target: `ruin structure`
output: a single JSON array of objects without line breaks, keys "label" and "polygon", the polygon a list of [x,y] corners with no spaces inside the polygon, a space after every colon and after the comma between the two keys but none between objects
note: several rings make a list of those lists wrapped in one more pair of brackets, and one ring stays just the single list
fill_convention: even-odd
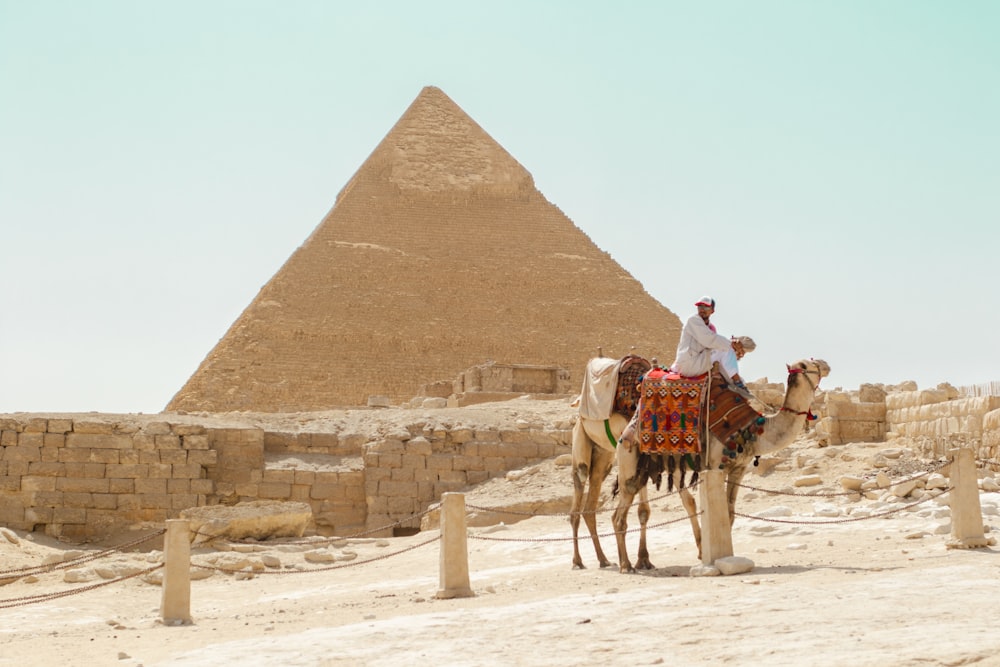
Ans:
[{"label": "ruin structure", "polygon": [[386,397],[397,404],[412,399],[427,384],[450,381],[466,369],[488,363],[566,368],[569,385],[578,386],[586,362],[601,347],[609,357],[634,351],[647,357],[672,358],[680,332],[680,321],[536,189],[531,175],[442,91],[430,86],[422,91],[337,196],[333,209],[256,296],[167,406],[166,411],[225,411],[296,412],[365,405],[370,396]]}]

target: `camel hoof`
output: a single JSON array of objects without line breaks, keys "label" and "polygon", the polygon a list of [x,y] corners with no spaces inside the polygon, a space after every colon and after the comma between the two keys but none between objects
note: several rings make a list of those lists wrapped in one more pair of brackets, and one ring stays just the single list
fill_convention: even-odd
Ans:
[{"label": "camel hoof", "polygon": [[636,568],[644,570],[652,570],[656,567],[647,559],[642,559],[636,563]]},{"label": "camel hoof", "polygon": [[635,570],[630,563],[626,562],[620,565],[620,574],[635,574]]},{"label": "camel hoof", "polygon": [[611,563],[607,561],[602,561],[600,564],[600,568],[606,568],[611,567]]},{"label": "camel hoof", "polygon": [[586,569],[582,562],[574,562],[573,565],[572,569],[577,570],[579,570]]}]

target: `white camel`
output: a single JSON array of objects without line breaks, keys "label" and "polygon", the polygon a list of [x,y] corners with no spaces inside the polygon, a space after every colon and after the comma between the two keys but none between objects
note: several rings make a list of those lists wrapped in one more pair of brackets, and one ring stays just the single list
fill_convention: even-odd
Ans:
[{"label": "white camel", "polygon": [[[600,356],[588,362],[583,389],[579,401],[581,409],[572,432],[572,469],[574,496],[570,512],[573,540],[573,569],[583,569],[584,565],[579,551],[578,534],[581,514],[586,524],[601,568],[611,566],[602,549],[596,527],[596,512],[604,482],[612,470],[617,443],[631,416],[613,412],[613,401],[605,395],[604,405],[596,411],[607,418],[599,419],[583,416],[595,412],[595,405],[587,403],[586,397],[590,387],[587,379],[610,373],[602,380],[613,393],[618,390],[617,368],[628,360],[646,370],[651,367],[650,363],[640,357],[632,355],[617,362]],[[639,491],[640,498],[644,500],[648,497],[644,488]]]},{"label": "white camel", "polygon": [[[788,366],[787,388],[782,408],[773,416],[767,417],[763,425],[763,433],[749,443],[733,458],[723,460],[723,444],[713,436],[708,437],[706,463],[707,469],[717,469],[721,466],[726,472],[727,498],[731,525],[735,517],[735,505],[740,483],[750,462],[756,457],[775,453],[789,446],[803,429],[821,378],[829,375],[830,367],[825,361],[809,359],[799,361]],[[619,500],[612,519],[617,541],[620,573],[628,573],[640,569],[653,569],[646,545],[646,525],[651,512],[645,491],[649,473],[639,473],[640,455],[638,445],[627,446],[624,442],[617,449]],[[688,513],[700,559],[701,555],[701,533],[696,501],[685,484],[686,469],[683,460],[670,461],[668,456],[653,454],[664,459],[656,465],[672,477],[672,485],[678,488],[682,503]],[[638,514],[641,528],[637,560],[634,568],[628,556],[625,541],[628,511],[636,494],[640,496]]]}]

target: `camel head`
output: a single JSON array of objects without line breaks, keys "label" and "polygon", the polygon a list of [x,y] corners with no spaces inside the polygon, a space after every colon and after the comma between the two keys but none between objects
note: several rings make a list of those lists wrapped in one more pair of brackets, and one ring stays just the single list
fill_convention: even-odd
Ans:
[{"label": "camel head", "polygon": [[777,415],[769,418],[763,434],[747,451],[747,456],[755,456],[771,454],[790,445],[801,430],[805,420],[813,418],[810,408],[821,379],[829,375],[831,367],[825,361],[816,359],[805,359],[787,365],[788,373],[787,389],[783,405]]},{"label": "camel head", "polygon": [[808,387],[811,394],[817,389],[822,378],[828,376],[831,370],[829,364],[823,360],[810,358],[798,361],[792,364],[786,364],[788,371],[788,394],[794,389]]}]

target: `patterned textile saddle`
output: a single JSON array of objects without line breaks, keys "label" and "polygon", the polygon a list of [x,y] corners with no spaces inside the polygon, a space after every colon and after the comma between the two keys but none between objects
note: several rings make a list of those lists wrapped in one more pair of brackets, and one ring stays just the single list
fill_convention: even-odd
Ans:
[{"label": "patterned textile saddle", "polygon": [[643,377],[652,367],[651,363],[638,355],[628,355],[620,361],[618,369],[617,387],[612,411],[630,419],[638,406],[640,395],[640,383]]},{"label": "patterned textile saddle", "polygon": [[765,417],[753,409],[745,397],[730,388],[720,374],[714,372],[712,376],[708,412],[708,426],[710,431],[723,445],[723,456],[732,459],[742,452],[745,445],[754,440],[764,432]]},{"label": "patterned textile saddle", "polygon": [[702,451],[701,434],[703,399],[708,383],[708,374],[689,378],[655,367],[642,378],[636,422],[638,433],[636,438],[641,453],[675,455],[698,454]]}]

